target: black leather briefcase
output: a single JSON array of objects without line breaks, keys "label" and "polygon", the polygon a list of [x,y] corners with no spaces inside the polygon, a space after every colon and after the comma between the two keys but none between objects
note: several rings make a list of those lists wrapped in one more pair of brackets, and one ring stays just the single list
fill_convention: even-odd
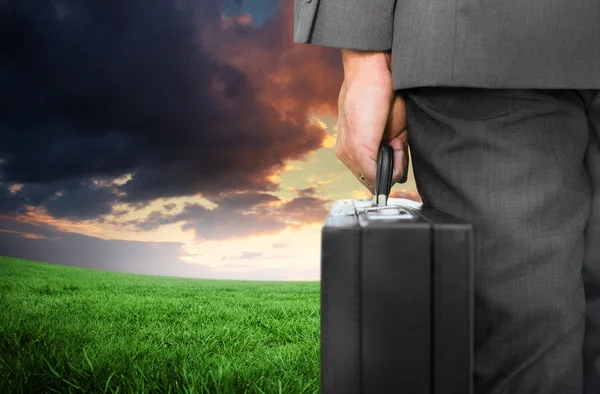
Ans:
[{"label": "black leather briefcase", "polygon": [[321,393],[326,394],[471,394],[473,362],[473,242],[471,225],[447,213],[428,208],[411,200],[388,198],[391,186],[392,148],[387,144],[382,144],[379,154],[375,196],[371,199],[338,200],[334,204],[322,228],[321,283]]}]

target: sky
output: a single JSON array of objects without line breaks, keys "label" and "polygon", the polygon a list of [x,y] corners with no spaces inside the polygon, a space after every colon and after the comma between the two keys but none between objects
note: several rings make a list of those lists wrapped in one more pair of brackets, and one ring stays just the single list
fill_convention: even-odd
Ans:
[{"label": "sky", "polygon": [[[371,197],[366,189],[334,155],[338,96],[343,77],[340,49],[293,43],[293,0],[124,0],[119,2],[50,0],[1,0],[0,5],[0,139],[0,255],[68,265],[132,273],[222,279],[261,280],[320,280],[320,231],[332,203],[339,199]],[[392,197],[404,197],[420,202],[411,166],[407,183],[394,185]]]}]

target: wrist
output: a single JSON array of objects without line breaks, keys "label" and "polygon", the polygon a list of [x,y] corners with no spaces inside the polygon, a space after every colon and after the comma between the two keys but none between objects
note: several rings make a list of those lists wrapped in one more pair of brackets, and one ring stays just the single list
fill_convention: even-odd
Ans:
[{"label": "wrist", "polygon": [[345,79],[362,78],[387,81],[391,75],[391,51],[366,51],[360,50],[342,49],[342,57]]}]

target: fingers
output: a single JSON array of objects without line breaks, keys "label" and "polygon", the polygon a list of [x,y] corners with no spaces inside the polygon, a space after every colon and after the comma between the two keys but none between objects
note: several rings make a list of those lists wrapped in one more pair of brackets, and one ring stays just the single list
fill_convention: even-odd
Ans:
[{"label": "fingers", "polygon": [[375,193],[375,184],[377,167],[378,145],[376,150],[366,145],[357,145],[355,152],[355,157],[353,162],[357,169],[357,171],[362,173],[366,179],[360,183],[365,185],[372,195]]},{"label": "fingers", "polygon": [[[403,163],[402,153],[405,148],[403,141],[404,136],[400,136],[400,132],[405,129],[404,98],[395,96],[391,86],[379,84],[351,81],[347,83],[345,81],[340,92],[338,107],[339,112],[338,121],[338,135],[334,149],[335,155],[371,193],[375,193],[375,183],[377,167],[377,158],[380,145],[385,132],[390,138],[384,138],[391,142],[394,149],[397,172],[404,168]],[[397,180],[401,174],[397,174]]]},{"label": "fingers", "polygon": [[364,146],[360,146],[351,150],[344,148],[347,145],[340,145],[336,142],[334,149],[335,156],[348,168],[361,184],[367,188],[371,194],[375,193],[375,185],[377,161],[377,153],[373,154],[373,151]]}]

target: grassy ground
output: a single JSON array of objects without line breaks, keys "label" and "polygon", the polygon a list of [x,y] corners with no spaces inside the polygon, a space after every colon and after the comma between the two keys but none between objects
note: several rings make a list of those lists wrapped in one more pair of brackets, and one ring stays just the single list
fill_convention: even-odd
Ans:
[{"label": "grassy ground", "polygon": [[164,393],[319,393],[319,366],[319,282],[246,282],[145,276],[85,269],[0,257],[0,393],[41,392]]}]

